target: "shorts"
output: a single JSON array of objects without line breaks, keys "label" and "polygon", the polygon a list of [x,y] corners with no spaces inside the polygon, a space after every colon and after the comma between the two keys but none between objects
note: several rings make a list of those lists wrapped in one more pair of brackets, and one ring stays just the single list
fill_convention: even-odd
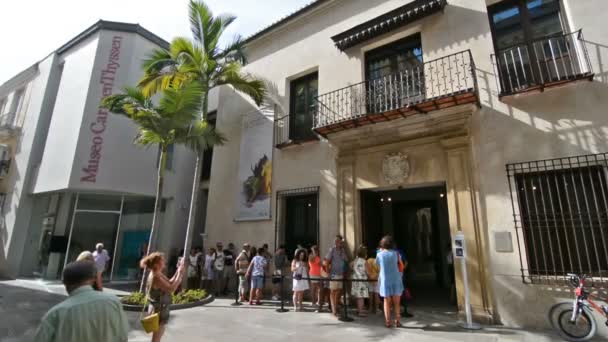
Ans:
[{"label": "shorts", "polygon": [[264,285],[264,276],[253,276],[251,280],[251,288],[254,289],[263,289]]},{"label": "shorts", "polygon": [[246,291],[248,288],[248,284],[247,277],[244,275],[239,275],[239,289],[242,291]]},{"label": "shorts", "polygon": [[368,291],[371,293],[377,293],[379,292],[378,287],[378,282],[376,281],[372,282],[369,282],[368,285]]},{"label": "shorts", "polygon": [[341,281],[336,281],[338,280],[342,280],[343,278],[343,276],[337,275],[331,275],[330,278],[333,281],[329,281],[329,286],[330,290],[342,290],[343,286],[343,282]]},{"label": "shorts", "polygon": [[235,273],[235,269],[234,266],[228,265],[227,264],[224,268],[223,273],[223,277],[228,279],[232,278]]},{"label": "shorts", "polygon": [[315,285],[320,283],[321,281],[321,280],[320,276],[316,275],[310,275],[310,283]]}]

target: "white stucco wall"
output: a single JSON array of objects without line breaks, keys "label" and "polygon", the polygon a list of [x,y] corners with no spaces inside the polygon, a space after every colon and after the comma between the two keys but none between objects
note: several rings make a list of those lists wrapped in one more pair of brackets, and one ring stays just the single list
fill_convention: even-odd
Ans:
[{"label": "white stucco wall", "polygon": [[68,188],[74,162],[74,158],[77,146],[88,94],[99,41],[99,34],[95,34],[60,57],[61,63],[63,63],[63,74],[57,95],[44,152],[35,186],[34,193],[62,190]]},{"label": "white stucco wall", "polygon": [[54,72],[57,61],[52,55],[38,63],[37,71],[32,77],[25,80],[23,85],[18,85],[15,89],[26,86],[26,90],[22,106],[18,117],[22,118],[20,132],[17,137],[17,142],[14,146],[13,157],[10,174],[6,180],[7,199],[3,209],[3,223],[0,229],[0,239],[2,243],[0,257],[0,274],[17,275],[19,268],[19,263],[26,248],[27,243],[26,239],[32,204],[31,198],[27,195],[31,192],[31,181],[35,173],[34,162],[31,155],[35,149],[43,127],[40,127],[40,122],[48,120],[49,111],[44,111],[44,106],[48,104],[47,92],[49,88],[50,78],[58,76]]}]

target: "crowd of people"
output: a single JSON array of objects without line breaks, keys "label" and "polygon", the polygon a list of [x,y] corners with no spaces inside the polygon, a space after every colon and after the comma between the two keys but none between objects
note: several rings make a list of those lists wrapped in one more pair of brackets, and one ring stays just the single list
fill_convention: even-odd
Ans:
[{"label": "crowd of people", "polygon": [[[228,244],[228,249],[223,249],[221,242],[203,254],[200,248],[193,248],[190,254],[188,272],[189,288],[204,288],[215,294],[227,294],[228,290],[237,287],[236,283],[232,286],[233,277],[238,278],[238,301],[260,306],[263,299],[263,294],[269,280],[271,289],[272,301],[283,300],[281,288],[288,281],[291,285],[291,300],[295,312],[304,310],[304,297],[308,293],[316,312],[322,312],[326,303],[332,314],[338,317],[343,291],[348,290],[355,302],[357,315],[362,317],[382,311],[385,315],[387,326],[400,326],[401,310],[407,290],[404,285],[404,270],[408,265],[403,252],[395,247],[391,236],[384,237],[376,250],[370,252],[363,244],[356,249],[354,258],[349,258],[342,237],[337,235],[333,245],[325,255],[320,254],[318,246],[314,245],[309,249],[298,246],[294,252],[290,262],[284,245],[280,245],[273,256],[270,252],[267,244],[257,248],[247,243],[243,244],[241,251],[237,254],[232,243]],[[404,315],[411,316],[404,305],[405,310]],[[343,289],[345,284],[350,285],[349,289]],[[204,282],[198,283],[199,277]],[[392,310],[394,318],[390,319]]]},{"label": "crowd of people", "polygon": [[[184,276],[190,289],[204,288],[217,295],[227,294],[233,283],[238,290],[238,299],[251,305],[261,305],[266,282],[271,279],[272,300],[283,300],[284,286],[287,281],[291,282],[293,308],[296,312],[304,310],[304,296],[308,291],[316,312],[322,312],[326,303],[332,314],[339,318],[339,306],[347,304],[342,302],[342,291],[349,291],[356,304],[357,315],[362,317],[382,311],[385,317],[386,327],[400,327],[402,298],[407,291],[404,285],[404,271],[408,264],[402,251],[396,249],[393,239],[386,235],[380,242],[377,250],[370,253],[363,244],[356,249],[354,258],[349,258],[342,236],[337,235],[330,250],[323,257],[316,245],[308,249],[298,246],[290,262],[285,247],[281,245],[272,256],[266,244],[258,248],[245,243],[238,255],[232,242],[225,250],[221,242],[203,254],[202,248],[192,248],[188,257],[179,259],[174,273],[170,278],[165,274],[167,264],[163,253],[155,252],[143,257],[140,262],[140,267],[147,272],[145,294],[149,314],[156,313],[159,317],[159,327],[152,335],[152,342],[160,341],[170,314],[171,296],[182,284]],[[68,264],[63,271],[63,283],[69,295],[68,299],[54,307],[45,315],[37,332],[36,341],[127,341],[129,326],[117,296],[103,293],[102,276],[110,259],[103,245],[99,242],[92,253],[87,251],[80,254],[75,262]],[[345,284],[350,285],[350,289],[344,288]]]}]

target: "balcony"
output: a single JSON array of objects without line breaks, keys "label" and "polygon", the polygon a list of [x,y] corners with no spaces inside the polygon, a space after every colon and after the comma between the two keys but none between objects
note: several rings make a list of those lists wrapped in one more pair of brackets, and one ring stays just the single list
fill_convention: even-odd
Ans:
[{"label": "balcony", "polygon": [[312,124],[310,119],[302,122],[294,122],[292,116],[289,114],[275,119],[274,124],[274,134],[275,140],[274,145],[279,149],[295,145],[299,145],[304,143],[318,140],[312,129]]},{"label": "balcony", "polygon": [[579,80],[587,79],[592,80],[593,74],[588,54],[581,30],[571,33],[543,38],[502,50],[492,56],[499,77],[500,96],[506,96],[533,91],[542,91],[546,88],[552,87]]},{"label": "balcony", "polygon": [[451,55],[423,63],[416,67],[402,70],[397,73],[380,78],[359,83],[318,96],[316,109],[314,117],[314,131],[323,136],[357,127],[400,119],[416,114],[425,114],[433,111],[466,104],[478,104],[477,85],[474,62],[470,50],[466,50]]},{"label": "balcony", "polygon": [[0,137],[9,137],[14,135],[19,129],[19,128],[15,123],[16,114],[14,113],[5,113],[7,114],[0,115]]}]

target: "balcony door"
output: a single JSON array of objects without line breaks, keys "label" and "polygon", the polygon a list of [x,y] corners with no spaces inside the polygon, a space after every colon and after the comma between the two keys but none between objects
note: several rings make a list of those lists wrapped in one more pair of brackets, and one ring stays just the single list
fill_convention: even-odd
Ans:
[{"label": "balcony door", "polygon": [[564,19],[561,12],[560,0],[508,0],[492,6],[488,10],[496,53],[496,60],[500,74],[503,92],[510,93],[532,86],[559,80],[573,75],[575,67],[572,60],[571,51],[575,50],[575,45],[572,37],[564,34]]},{"label": "balcony door", "polygon": [[367,109],[368,113],[378,113],[398,109],[418,100],[424,95],[424,71],[420,33],[370,51],[365,54],[365,66],[368,96]]},{"label": "balcony door", "polygon": [[313,116],[315,112],[316,100],[318,93],[318,73],[315,72],[306,76],[291,81],[289,127],[289,139],[293,141],[306,141],[316,139],[312,130],[313,126]]}]

